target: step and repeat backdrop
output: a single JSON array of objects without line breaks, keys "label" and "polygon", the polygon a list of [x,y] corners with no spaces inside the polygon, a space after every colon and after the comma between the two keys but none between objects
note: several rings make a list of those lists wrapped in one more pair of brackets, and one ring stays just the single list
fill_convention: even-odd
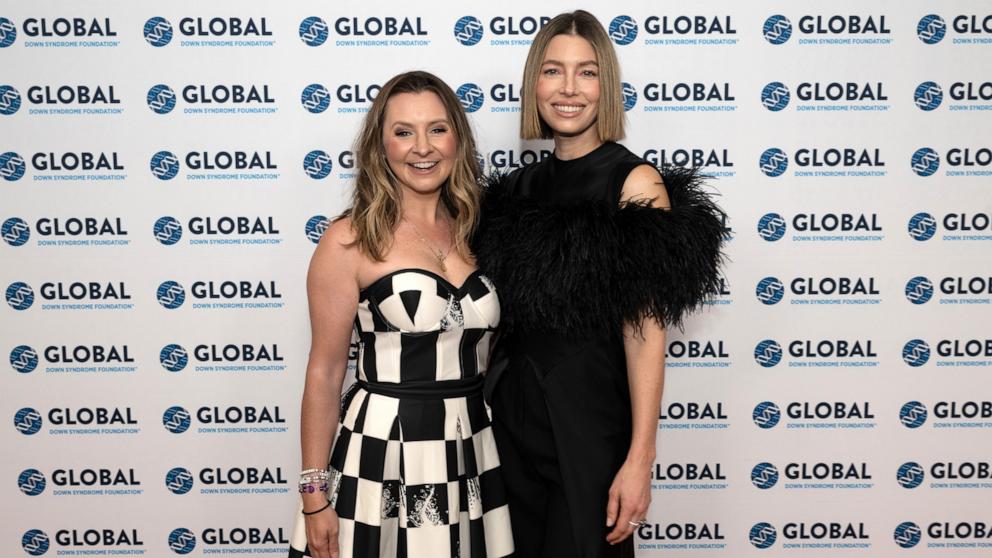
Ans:
[{"label": "step and repeat backdrop", "polygon": [[[521,73],[528,46],[542,23],[575,3],[354,2],[182,1],[162,3],[107,1],[4,2],[0,11],[0,324],[2,439],[0,550],[4,556],[282,554],[297,505],[299,405],[309,345],[305,277],[308,260],[328,221],[344,209],[355,174],[352,141],[371,99],[390,76],[413,68],[436,72],[456,90],[474,126],[486,171],[508,170],[550,155],[551,144],[517,140]],[[719,297],[670,339],[649,523],[636,531],[638,556],[991,556],[992,552],[992,146],[992,9],[981,1],[681,2],[586,2],[608,29],[622,63],[629,148],[653,163],[704,167],[728,212],[726,281]]]}]

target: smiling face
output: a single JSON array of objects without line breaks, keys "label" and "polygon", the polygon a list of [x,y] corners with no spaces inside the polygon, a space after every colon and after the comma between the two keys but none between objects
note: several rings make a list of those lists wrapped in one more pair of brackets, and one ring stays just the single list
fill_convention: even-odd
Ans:
[{"label": "smiling face", "polygon": [[584,38],[577,35],[561,34],[551,39],[546,49],[535,87],[538,112],[543,120],[557,136],[572,136],[597,135],[596,124],[599,108],[600,86],[598,61],[592,45]]},{"label": "smiling face", "polygon": [[458,147],[458,142],[444,105],[438,95],[432,92],[425,91],[418,93],[400,93],[390,97],[386,105],[382,139],[387,162],[400,187],[409,189],[420,194],[428,194],[438,191],[451,174]]}]

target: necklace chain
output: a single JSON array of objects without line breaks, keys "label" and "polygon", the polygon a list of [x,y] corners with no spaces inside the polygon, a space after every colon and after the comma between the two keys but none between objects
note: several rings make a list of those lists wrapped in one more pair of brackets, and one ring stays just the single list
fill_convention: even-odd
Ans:
[{"label": "necklace chain", "polygon": [[437,262],[442,272],[446,272],[447,270],[445,263],[446,258],[450,255],[453,244],[449,244],[448,250],[445,252],[435,247],[426,237],[421,230],[415,223],[404,216],[402,219],[409,223],[414,229],[418,236],[420,241],[425,245],[428,250]]}]

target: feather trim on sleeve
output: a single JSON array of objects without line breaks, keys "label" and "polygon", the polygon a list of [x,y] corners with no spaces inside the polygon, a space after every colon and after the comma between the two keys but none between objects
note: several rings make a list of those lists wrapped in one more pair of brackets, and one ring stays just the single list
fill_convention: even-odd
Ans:
[{"label": "feather trim on sleeve", "polygon": [[718,290],[723,230],[722,212],[700,188],[700,178],[692,171],[666,169],[662,174],[672,205],[671,211],[653,208],[647,203],[627,203],[617,207],[599,200],[570,205],[550,205],[511,195],[514,175],[491,177],[484,190],[481,220],[472,244],[480,268],[494,282],[503,307],[501,327],[507,330],[550,332],[566,337],[580,338],[598,335],[621,335],[624,322],[639,323],[644,317],[655,317],[667,326],[680,326],[684,315]]},{"label": "feather trim on sleeve", "polygon": [[616,271],[616,285],[623,295],[617,299],[623,323],[637,323],[647,317],[655,318],[665,325],[681,327],[684,316],[695,310],[720,289],[720,269],[724,258],[722,252],[725,214],[702,188],[703,179],[696,170],[670,167],[662,171],[663,181],[671,203],[671,210],[653,208],[646,202],[623,203],[614,216],[619,247]]}]

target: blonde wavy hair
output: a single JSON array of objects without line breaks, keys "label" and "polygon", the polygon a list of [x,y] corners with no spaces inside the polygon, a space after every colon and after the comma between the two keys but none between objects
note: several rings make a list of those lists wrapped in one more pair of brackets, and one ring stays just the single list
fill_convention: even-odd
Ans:
[{"label": "blonde wavy hair", "polygon": [[392,245],[396,229],[401,219],[401,191],[396,179],[387,162],[383,139],[386,107],[389,99],[397,94],[431,92],[437,95],[444,106],[458,145],[455,159],[450,176],[441,187],[441,200],[453,218],[454,248],[463,259],[473,260],[468,242],[477,224],[479,215],[481,171],[476,159],[476,144],[463,108],[457,96],[440,78],[428,72],[412,71],[395,76],[384,85],[375,98],[366,116],[355,146],[356,156],[355,161],[358,174],[350,207],[341,217],[351,217],[351,225],[355,233],[355,243],[364,254],[376,261],[383,261],[384,255]]}]

